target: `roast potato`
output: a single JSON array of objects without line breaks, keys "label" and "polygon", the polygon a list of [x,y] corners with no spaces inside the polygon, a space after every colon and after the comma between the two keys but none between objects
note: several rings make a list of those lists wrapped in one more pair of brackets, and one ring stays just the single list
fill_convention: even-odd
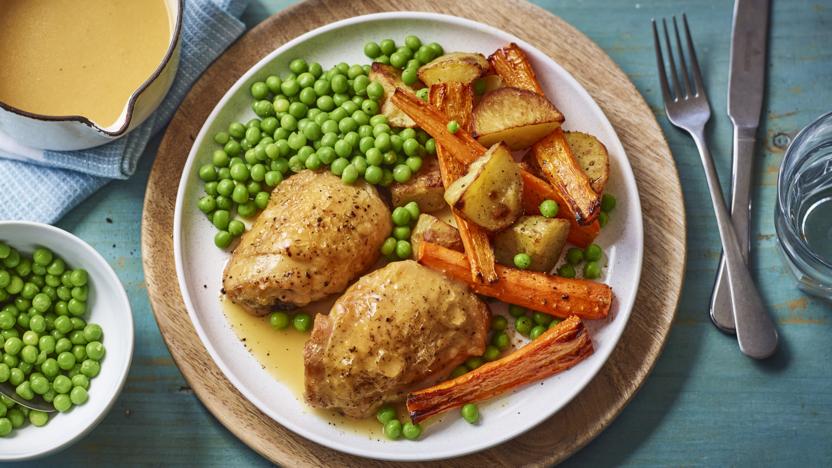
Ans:
[{"label": "roast potato", "polygon": [[513,266],[514,256],[519,253],[526,253],[532,258],[530,270],[545,272],[550,272],[556,264],[566,243],[570,228],[570,224],[567,220],[559,218],[548,218],[541,216],[524,216],[519,218],[515,224],[495,236],[493,242],[496,262],[506,265]]},{"label": "roast potato", "polygon": [[505,142],[512,151],[528,148],[562,124],[564,117],[545,97],[529,91],[516,88],[503,87],[486,94],[473,110],[473,136],[484,146],[488,147],[499,141]]},{"label": "roast potato", "polygon": [[434,158],[425,158],[422,168],[406,183],[393,183],[390,187],[393,206],[402,206],[411,201],[417,202],[422,212],[433,212],[448,207],[443,197],[445,191],[441,177],[438,161]]},{"label": "roast potato", "polygon": [[368,77],[371,81],[376,81],[380,83],[384,89],[384,96],[383,100],[380,104],[380,113],[386,117],[390,126],[401,128],[412,128],[417,125],[409,116],[394,105],[390,98],[398,87],[407,93],[413,93],[413,89],[402,82],[401,77],[401,72],[394,67],[381,63],[373,62]]},{"label": "roast potato", "polygon": [[489,66],[487,59],[481,54],[475,53],[469,53],[456,52],[443,55],[426,64],[419,68],[418,72],[418,76],[421,82],[428,86],[439,83],[448,82],[454,82],[469,83],[483,75],[488,70]]},{"label": "roast potato", "polygon": [[465,218],[487,230],[496,231],[506,228],[513,223],[522,212],[522,181],[519,164],[515,161],[508,147],[503,142],[494,145],[482,156],[470,164],[467,173],[447,187],[444,197],[447,203],[459,211]]},{"label": "roast potato", "polygon": [[609,176],[609,159],[606,147],[594,136],[586,133],[569,131],[571,132],[564,132],[565,138],[575,157],[578,163],[589,179],[592,187],[599,194],[603,192]]},{"label": "roast potato", "polygon": [[418,252],[419,244],[423,241],[431,242],[456,251],[464,251],[463,243],[458,230],[449,224],[429,214],[421,213],[411,235],[411,243],[414,252]]}]

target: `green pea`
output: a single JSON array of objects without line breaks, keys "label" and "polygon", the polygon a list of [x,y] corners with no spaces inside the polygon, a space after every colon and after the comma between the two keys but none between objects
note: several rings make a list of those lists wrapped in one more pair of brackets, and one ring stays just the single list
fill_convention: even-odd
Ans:
[{"label": "green pea", "polygon": [[304,60],[300,58],[295,58],[297,59],[292,60],[289,65],[289,69],[294,73],[299,74],[305,72],[308,68],[307,64]]},{"label": "green pea", "polygon": [[414,55],[416,59],[422,64],[426,64],[430,62],[434,59],[434,55],[432,50],[428,46],[424,45],[417,49]]},{"label": "green pea", "polygon": [[515,318],[520,317],[526,314],[526,309],[520,306],[514,304],[510,304],[508,308],[509,313],[511,316]]},{"label": "green pea", "polygon": [[239,215],[245,218],[250,218],[255,215],[257,211],[257,207],[253,200],[245,203],[238,206],[237,211]]},{"label": "green pea", "polygon": [[561,321],[560,319],[553,319],[553,320],[548,326],[549,329],[555,328]]},{"label": "green pea", "polygon": [[274,100],[273,105],[275,112],[282,114],[288,112],[289,107],[291,103],[289,100],[281,97]]},{"label": "green pea", "polygon": [[65,352],[70,350],[72,346],[72,342],[68,338],[62,337],[57,339],[56,343],[55,352],[60,353]]},{"label": "green pea", "polygon": [[20,352],[24,345],[21,339],[16,337],[13,337],[6,339],[3,345],[3,350],[8,354],[15,356]]},{"label": "green pea", "polygon": [[450,133],[454,134],[458,132],[460,127],[459,126],[458,122],[455,120],[450,120],[447,125],[447,129]]},{"label": "green pea", "polygon": [[410,35],[405,38],[405,45],[414,52],[419,49],[422,45],[421,39],[414,35]]},{"label": "green pea", "polygon": [[[11,372],[10,371],[10,367],[5,363],[0,363],[0,383],[8,381],[10,377]],[[4,406],[5,405],[0,405],[0,406]]]},{"label": "green pea", "polygon": [[410,422],[406,422],[402,428],[402,432],[404,437],[409,440],[418,440],[422,432],[421,426],[415,423]]},{"label": "green pea", "polygon": [[387,438],[393,440],[399,440],[402,436],[402,426],[401,422],[397,419],[393,419],[384,424],[383,432]]},{"label": "green pea", "polygon": [[292,97],[298,94],[300,90],[300,86],[296,79],[290,79],[284,80],[281,84],[281,92],[286,96]]},{"label": "green pea", "polygon": [[395,253],[397,245],[397,239],[393,237],[388,237],[384,242],[380,249],[383,256],[390,257]]},{"label": "green pea", "polygon": [[25,418],[23,411],[18,407],[10,408],[7,413],[7,417],[11,422],[14,428],[20,427],[24,424]]},{"label": "green pea", "polygon": [[507,326],[507,319],[501,315],[497,315],[492,318],[491,323],[491,329],[497,331],[502,331],[506,330]]},{"label": "green pea", "polygon": [[230,140],[226,145],[224,145],[223,149],[228,155],[233,157],[239,155],[242,151],[241,144],[234,140]]},{"label": "green pea", "polygon": [[408,181],[412,176],[412,172],[411,168],[404,164],[400,164],[395,166],[393,170],[393,174],[394,180],[400,183],[404,183]]},{"label": "green pea", "polygon": [[407,62],[411,58],[406,54],[399,50],[390,55],[390,65],[397,68],[404,68]]},{"label": "green pea", "polygon": [[578,248],[571,248],[567,250],[566,257],[567,262],[571,265],[575,266],[579,264],[584,261],[584,251]]},{"label": "green pea", "polygon": [[313,154],[309,156],[308,156],[305,162],[306,169],[315,170],[321,167],[321,162],[317,154]]},{"label": "green pea", "polygon": [[[384,89],[382,85],[376,81],[373,81],[367,85],[366,91],[367,95],[370,99],[377,100],[381,99],[384,95]],[[368,114],[367,109],[364,109]],[[364,106],[364,104],[361,105]]]},{"label": "green pea", "polygon": [[14,268],[20,263],[21,259],[20,253],[14,249],[10,249],[9,254],[3,260],[3,265],[7,268]]},{"label": "green pea", "polygon": [[297,82],[301,89],[307,88],[311,88],[316,80],[315,76],[309,72],[305,72],[300,74],[297,78]]},{"label": "green pea", "polygon": [[60,394],[55,397],[53,401],[53,405],[56,410],[60,412],[65,412],[71,410],[72,405],[71,399],[69,395],[65,394]]},{"label": "green pea", "polygon": [[395,42],[391,39],[385,39],[379,42],[380,49],[382,54],[389,55],[396,51],[396,47]]},{"label": "green pea", "polygon": [[6,292],[12,295],[20,293],[23,290],[25,282],[18,276],[12,276],[10,283],[6,288]]},{"label": "green pea", "polygon": [[69,370],[73,368],[76,363],[76,357],[70,352],[66,351],[58,354],[57,360],[59,367],[64,370]]},{"label": "green pea", "polygon": [[359,176],[359,173],[356,167],[349,163],[343,170],[341,175],[342,181],[346,184],[352,184],[356,182]]},{"label": "green pea", "polygon": [[415,201],[411,201],[404,205],[404,209],[408,211],[410,215],[412,221],[416,221],[419,217],[421,213],[418,203]]},{"label": "green pea", "polygon": [[409,86],[417,82],[418,80],[417,69],[413,68],[406,68],[402,74],[402,79],[403,83]]},{"label": "green pea", "polygon": [[13,425],[9,418],[4,417],[0,417],[0,437],[4,437],[11,433],[12,429],[13,429]]},{"label": "green pea", "polygon": [[104,356],[106,352],[104,345],[99,341],[92,341],[86,344],[85,349],[86,357],[95,361],[100,361]]},{"label": "green pea", "polygon": [[40,411],[35,410],[31,410],[28,416],[29,420],[33,425],[37,427],[41,427],[47,424],[49,417],[47,413]]},{"label": "green pea", "polygon": [[405,161],[405,165],[410,168],[413,173],[418,172],[421,168],[423,164],[422,158],[416,157],[408,157]]},{"label": "green pea", "polygon": [[496,346],[490,345],[485,348],[486,349],[483,355],[483,359],[487,362],[491,362],[499,359],[501,352]]},{"label": "green pea", "polygon": [[43,313],[49,310],[52,303],[51,298],[47,294],[43,293],[38,293],[33,297],[32,302],[32,306],[39,312]]},{"label": "green pea", "polygon": [[348,81],[346,76],[340,75],[336,75],[331,79],[330,84],[331,88],[334,93],[346,93],[348,89]]},{"label": "green pea", "polygon": [[609,220],[609,216],[608,213],[601,211],[603,212],[599,213],[598,218],[599,224],[602,228],[606,226]]},{"label": "green pea", "polygon": [[50,335],[44,335],[39,338],[38,343],[39,350],[50,354],[55,351],[56,339]]},{"label": "green pea", "polygon": [[200,167],[198,173],[200,179],[207,182],[216,180],[217,174],[215,167],[209,164],[207,164]]},{"label": "green pea", "polygon": [[[10,371],[10,376],[8,381],[11,385],[16,386],[20,385],[25,379],[25,373],[18,367],[13,367]],[[21,363],[18,363],[19,367]]]},{"label": "green pea", "polygon": [[259,81],[252,84],[250,88],[250,94],[256,99],[263,99],[268,96],[269,92],[269,88],[267,86],[264,82]]},{"label": "green pea", "polygon": [[279,77],[275,75],[271,75],[266,78],[265,83],[269,91],[275,94],[279,93],[281,91],[280,87],[281,81]]},{"label": "green pea", "polygon": [[434,57],[438,57],[444,55],[444,51],[441,45],[435,42],[428,44],[428,46],[433,53]]},{"label": "green pea", "polygon": [[335,153],[340,157],[345,158],[349,157],[352,153],[352,146],[347,141],[342,139],[336,142],[334,146]]},{"label": "green pea", "polygon": [[499,350],[504,351],[509,348],[510,344],[510,339],[504,331],[499,332],[494,334],[491,341],[493,345],[497,347]]},{"label": "green pea", "polygon": [[403,260],[408,259],[412,257],[412,246],[410,242],[406,240],[397,240],[396,247],[395,251],[398,258]]},{"label": "green pea", "polygon": [[529,334],[529,338],[533,340],[538,338],[541,335],[547,330],[547,326],[541,325],[535,325],[531,330]]},{"label": "green pea", "polygon": [[326,95],[317,97],[316,104],[317,108],[323,111],[328,112],[335,108],[335,103],[333,97]]},{"label": "green pea", "polygon": [[224,230],[218,230],[214,237],[214,242],[217,247],[221,249],[225,249],[232,243],[233,237],[228,231]]},{"label": "green pea", "polygon": [[99,362],[89,359],[82,361],[80,371],[80,373],[90,378],[97,376],[100,372],[100,366]]},{"label": "green pea", "polygon": [[52,388],[56,393],[63,394],[69,393],[72,387],[72,383],[69,377],[62,374],[55,377],[52,383]]},{"label": "green pea", "polygon": [[559,209],[559,207],[555,201],[547,199],[542,202],[539,206],[539,209],[542,216],[549,218],[553,218],[557,216]]},{"label": "green pea", "polygon": [[364,174],[364,177],[367,182],[373,185],[377,185],[381,182],[383,175],[383,171],[380,167],[376,166],[368,166]]},{"label": "green pea", "polygon": [[312,328],[313,322],[312,318],[308,313],[301,312],[294,315],[292,322],[293,328],[298,331],[303,332],[307,332]]},{"label": "green pea", "polygon": [[346,117],[339,122],[339,128],[342,133],[347,133],[353,131],[357,129],[358,125],[352,117]]},{"label": "green pea", "polygon": [[269,315],[269,322],[272,327],[277,330],[282,330],[287,328],[289,324],[290,320],[288,314],[281,312],[275,312]]},{"label": "green pea", "polygon": [[36,375],[32,374],[34,375],[30,379],[30,383],[32,390],[35,394],[42,395],[49,391],[51,389],[51,385],[49,381],[45,376],[41,375]]},{"label": "green pea", "polygon": [[28,364],[34,364],[38,357],[38,347],[31,345],[25,345],[20,352],[20,357],[22,361]]},{"label": "green pea", "polygon": [[351,165],[356,168],[359,175],[359,177],[363,177],[368,167],[368,163],[364,157],[357,154],[351,161]]},{"label": "green pea", "polygon": [[392,232],[394,237],[398,240],[402,240],[406,241],[410,239],[411,232],[411,228],[408,226],[395,226]]},{"label": "green pea", "polygon": [[377,58],[382,52],[380,46],[376,43],[371,41],[366,43],[363,50],[366,56],[371,59]]},{"label": "green pea", "polygon": [[601,210],[606,213],[611,212],[616,207],[617,201],[613,195],[606,193],[602,195],[601,204]]},{"label": "green pea", "polygon": [[601,268],[600,264],[596,261],[590,261],[585,264],[583,273],[583,277],[587,279],[598,279],[601,275]]},{"label": "green pea", "polygon": [[365,96],[367,93],[367,88],[370,83],[370,79],[365,75],[360,75],[355,78],[353,82],[353,90],[357,96]]},{"label": "green pea", "polygon": [[596,262],[603,257],[603,251],[599,245],[593,243],[586,248],[584,252],[584,258],[588,261]]},{"label": "green pea", "polygon": [[0,259],[5,259],[11,254],[12,250],[12,249],[9,245],[4,242],[0,241]]},{"label": "green pea", "polygon": [[375,148],[382,152],[390,150],[392,145],[391,146],[390,134],[381,132],[377,133],[374,130],[375,139],[374,144]]},{"label": "green pea", "polygon": [[548,325],[552,321],[553,317],[547,314],[540,312],[533,312],[532,318],[535,324],[540,325]]},{"label": "green pea", "polygon": [[70,396],[71,402],[75,405],[80,405],[86,403],[88,400],[88,395],[87,390],[79,386],[77,386],[71,389]]},{"label": "green pea", "polygon": [[515,321],[515,330],[519,333],[524,336],[528,336],[533,326],[533,323],[531,319],[525,316],[521,316],[523,317],[518,317]]},{"label": "green pea", "polygon": [[392,420],[397,419],[397,412],[395,408],[389,405],[383,405],[377,410],[376,414],[376,418],[381,424],[385,424]]},{"label": "green pea", "polygon": [[393,210],[392,215],[392,220],[396,226],[409,226],[412,220],[410,211],[409,211],[403,207],[398,207]]},{"label": "green pea", "polygon": [[24,381],[17,386],[15,390],[18,396],[27,400],[30,400],[34,398],[34,393],[31,388],[31,383],[28,381]]},{"label": "green pea", "polygon": [[339,158],[334,160],[330,166],[330,169],[333,174],[341,177],[346,167],[349,166],[349,160],[343,158]]},{"label": "green pea", "polygon": [[307,144],[308,141],[306,136],[302,133],[293,132],[293,133],[289,135],[288,141],[289,147],[295,150],[298,150]]},{"label": "green pea", "polygon": [[426,102],[428,101],[429,97],[429,90],[426,88],[422,88],[416,91],[416,96],[420,98],[422,100]]},{"label": "green pea", "polygon": [[463,405],[461,409],[461,415],[468,423],[472,424],[476,424],[480,418],[478,408],[476,404],[468,403]]},{"label": "green pea", "polygon": [[[236,203],[241,204],[247,202],[249,198],[249,193],[246,186],[242,184],[238,184],[240,185],[236,185],[232,193],[231,199]],[[216,226],[221,229],[225,229],[224,227]]]},{"label": "green pea", "polygon": [[425,142],[424,146],[426,151],[430,154],[435,154],[436,152],[435,141],[432,137]]}]

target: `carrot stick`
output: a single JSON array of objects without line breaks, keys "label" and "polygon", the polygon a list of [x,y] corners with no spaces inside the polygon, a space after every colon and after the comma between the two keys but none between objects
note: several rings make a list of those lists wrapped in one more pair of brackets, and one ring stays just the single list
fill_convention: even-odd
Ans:
[{"label": "carrot stick", "polygon": [[498,360],[487,363],[457,378],[408,394],[406,405],[411,418],[416,424],[429,417],[472,402],[485,400],[504,393],[514,388],[540,380],[571,368],[593,353],[594,349],[589,334],[578,316],[571,316],[518,350]]},{"label": "carrot stick", "polygon": [[563,134],[563,130],[559,128],[533,145],[527,157],[540,171],[562,197],[564,202],[575,215],[578,224],[587,225],[596,220],[600,211],[601,196],[593,189],[589,180],[575,158]]},{"label": "carrot stick", "polygon": [[589,280],[565,278],[544,273],[522,270],[496,265],[498,281],[492,284],[483,284],[472,280],[465,255],[433,243],[422,241],[417,254],[417,261],[428,267],[441,272],[454,279],[467,283],[472,290],[479,294],[495,298],[507,303],[517,305],[561,318],[575,315],[584,319],[602,319],[608,316],[613,297],[612,289],[607,285]]},{"label": "carrot stick", "polygon": [[[456,222],[470,265],[470,271],[473,281],[491,283],[497,280],[497,276],[495,268],[495,257],[488,238],[486,231],[477,225],[469,222],[454,209],[451,210]],[[433,85],[430,90],[430,102],[445,114],[449,118],[457,121],[463,129],[467,129],[470,125],[473,102],[473,91],[470,85],[464,85],[456,82]],[[443,144],[437,144],[436,151],[443,183],[446,189],[453,182],[464,175],[466,171],[466,164],[452,157]]]},{"label": "carrot stick", "polygon": [[488,59],[491,66],[501,78],[503,82],[506,86],[524,89],[541,95],[545,95],[536,77],[535,73],[524,52],[514,43],[510,43],[509,45],[495,51]]},{"label": "carrot stick", "polygon": [[523,179],[523,207],[526,215],[539,214],[539,206],[545,200],[549,199],[553,200],[558,204],[559,208],[557,217],[568,220],[571,226],[567,241],[580,247],[588,247],[600,232],[600,225],[597,220],[590,224],[585,226],[578,224],[569,204],[564,201],[560,193],[553,189],[551,185],[528,171],[521,172]]}]

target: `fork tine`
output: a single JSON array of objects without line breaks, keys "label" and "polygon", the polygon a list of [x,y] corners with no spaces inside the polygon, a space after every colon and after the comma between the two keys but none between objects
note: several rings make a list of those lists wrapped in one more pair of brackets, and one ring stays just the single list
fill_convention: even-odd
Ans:
[{"label": "fork tine", "polygon": [[679,62],[681,67],[681,71],[685,88],[686,95],[691,96],[696,94],[696,90],[692,90],[687,67],[684,55],[684,50],[680,38],[679,30],[677,23],[676,16],[673,16],[672,21],[675,34],[677,49],[679,53]]},{"label": "fork tine", "polygon": [[691,62],[692,74],[696,88],[696,96],[700,95],[705,96],[705,89],[701,74],[700,68],[698,62],[686,16],[684,13],[682,16],[688,48],[688,54]]},{"label": "fork tine", "polygon": [[651,19],[654,38],[654,45],[655,49],[660,82],[663,98],[666,104],[673,101],[668,85],[665,67],[659,36],[655,19]]},{"label": "fork tine", "polygon": [[667,51],[670,67],[674,91],[677,99],[682,99],[686,96],[680,86],[676,67],[674,57],[673,51],[669,37],[666,19],[663,18],[662,20]]}]

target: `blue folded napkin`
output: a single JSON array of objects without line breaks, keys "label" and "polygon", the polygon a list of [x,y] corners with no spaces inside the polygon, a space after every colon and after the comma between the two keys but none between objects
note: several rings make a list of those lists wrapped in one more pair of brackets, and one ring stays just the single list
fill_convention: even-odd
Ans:
[{"label": "blue folded napkin", "polygon": [[167,96],[155,113],[140,126],[124,137],[108,144],[87,150],[63,152],[34,150],[25,148],[0,150],[0,220],[28,220],[52,223],[58,220],[68,211],[112,179],[125,179],[132,175],[150,138],[165,127],[186,94],[205,68],[245,31],[245,26],[239,19],[249,0],[185,0],[180,62],[175,80]]}]

